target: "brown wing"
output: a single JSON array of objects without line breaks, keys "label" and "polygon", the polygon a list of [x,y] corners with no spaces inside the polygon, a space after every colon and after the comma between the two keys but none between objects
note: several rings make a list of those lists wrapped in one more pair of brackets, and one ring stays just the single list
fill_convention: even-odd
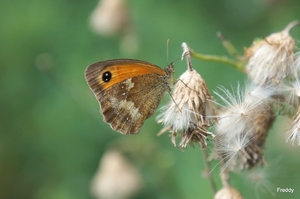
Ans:
[{"label": "brown wing", "polygon": [[[138,60],[126,59],[117,59],[115,60],[108,60],[100,62],[97,62],[88,66],[85,72],[85,77],[88,84],[97,97],[98,98],[111,87],[116,84],[124,81],[129,78],[142,75],[148,74],[152,74],[154,73],[162,76],[166,75],[165,71],[157,66],[150,63]],[[105,72],[110,72],[112,76],[108,82],[103,81],[103,76]]]},{"label": "brown wing", "polygon": [[[110,124],[113,129],[125,134],[137,134],[146,119],[154,113],[165,92],[169,90],[168,80],[172,77],[168,77],[162,69],[154,65],[146,65],[149,63],[132,60],[127,60],[128,64],[119,63],[120,60],[117,60],[117,64],[115,61],[111,62],[99,62],[88,67],[86,71],[86,78],[90,87],[93,91],[99,102],[101,107],[101,112],[104,117],[104,121]],[[102,74],[106,71],[110,71],[112,75],[111,78],[112,81],[104,82],[102,79]]]}]

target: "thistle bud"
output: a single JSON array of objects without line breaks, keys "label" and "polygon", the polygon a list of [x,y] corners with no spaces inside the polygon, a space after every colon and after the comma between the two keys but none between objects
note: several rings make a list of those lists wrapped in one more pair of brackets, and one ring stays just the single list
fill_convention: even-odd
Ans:
[{"label": "thistle bud", "polygon": [[232,187],[228,185],[229,186],[225,186],[215,194],[214,199],[243,199],[243,197],[239,191]]}]

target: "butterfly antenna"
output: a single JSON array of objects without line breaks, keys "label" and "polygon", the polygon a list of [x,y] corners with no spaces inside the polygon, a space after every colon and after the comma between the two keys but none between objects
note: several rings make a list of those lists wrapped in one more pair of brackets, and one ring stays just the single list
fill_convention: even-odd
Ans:
[{"label": "butterfly antenna", "polygon": [[169,48],[169,43],[170,39],[167,39],[167,44],[166,42],[167,46],[166,45],[167,49],[167,65],[169,65],[169,61],[168,57],[169,53],[169,49],[168,46]]}]

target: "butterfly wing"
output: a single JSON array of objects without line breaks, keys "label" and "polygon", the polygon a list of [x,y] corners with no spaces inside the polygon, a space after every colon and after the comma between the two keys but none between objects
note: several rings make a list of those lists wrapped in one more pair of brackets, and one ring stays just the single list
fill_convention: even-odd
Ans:
[{"label": "butterfly wing", "polygon": [[[110,60],[108,61],[100,62],[93,64],[86,69],[86,78],[88,83],[98,100],[101,107],[101,112],[104,117],[104,121],[110,124],[113,129],[125,134],[137,134],[146,119],[153,115],[160,102],[163,97],[164,93],[170,89],[169,84],[171,77],[165,73],[163,69],[149,63],[137,60]],[[106,71],[111,74],[109,82],[104,78]]]}]

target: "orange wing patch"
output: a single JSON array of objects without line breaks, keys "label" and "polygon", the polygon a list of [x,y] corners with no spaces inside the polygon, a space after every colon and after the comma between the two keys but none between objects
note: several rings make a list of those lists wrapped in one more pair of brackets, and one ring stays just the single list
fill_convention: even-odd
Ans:
[{"label": "orange wing patch", "polygon": [[[105,90],[116,84],[117,84],[133,77],[147,74],[151,74],[166,75],[165,71],[162,69],[154,65],[147,65],[143,63],[130,63],[128,64],[114,65],[106,67],[101,71],[98,77],[98,82],[101,87]],[[110,72],[112,75],[111,80],[107,82],[102,81],[102,77],[105,72]]]}]

